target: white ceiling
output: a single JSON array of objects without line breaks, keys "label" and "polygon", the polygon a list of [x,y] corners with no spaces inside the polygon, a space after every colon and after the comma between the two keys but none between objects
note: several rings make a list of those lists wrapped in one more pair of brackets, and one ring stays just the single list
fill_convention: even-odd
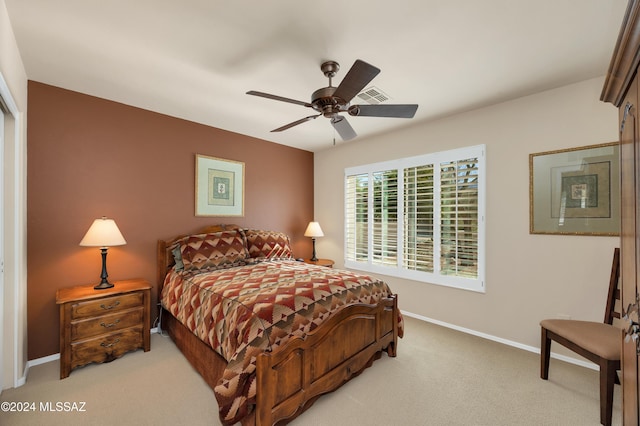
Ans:
[{"label": "white ceiling", "polygon": [[383,70],[371,83],[392,98],[385,103],[419,103],[414,119],[348,117],[359,138],[412,124],[534,93],[606,74],[626,6],[627,0],[400,0],[396,1],[356,0],[330,2],[301,0],[105,0],[4,0],[29,79],[306,150],[317,151],[343,143],[324,116],[276,134],[269,131],[314,113],[310,108],[247,95],[247,90],[256,90],[308,102],[313,91],[329,84],[319,68],[324,60],[335,60],[342,65],[332,84],[337,85],[357,58]]}]

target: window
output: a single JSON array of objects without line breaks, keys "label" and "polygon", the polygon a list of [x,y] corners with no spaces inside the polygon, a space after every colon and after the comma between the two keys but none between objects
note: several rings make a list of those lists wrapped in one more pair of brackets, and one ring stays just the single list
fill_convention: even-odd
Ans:
[{"label": "window", "polygon": [[460,288],[484,292],[484,240],[485,170],[484,145],[349,168],[345,170],[345,266],[351,268]]}]

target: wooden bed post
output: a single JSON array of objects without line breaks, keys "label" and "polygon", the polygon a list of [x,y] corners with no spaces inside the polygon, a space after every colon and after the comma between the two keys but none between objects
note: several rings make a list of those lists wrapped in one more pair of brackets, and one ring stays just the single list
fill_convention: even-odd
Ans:
[{"label": "wooden bed post", "polygon": [[[166,250],[166,242],[163,240],[158,240],[157,245],[157,260],[158,258],[157,267],[157,278],[158,300],[161,296],[161,291],[164,283],[164,279],[167,273],[168,267],[166,259],[167,259]],[[165,261],[161,261],[162,258]]]}]

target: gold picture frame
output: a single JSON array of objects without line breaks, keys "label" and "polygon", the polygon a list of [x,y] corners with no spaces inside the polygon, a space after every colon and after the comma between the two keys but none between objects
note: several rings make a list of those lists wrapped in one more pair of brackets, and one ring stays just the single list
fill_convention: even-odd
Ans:
[{"label": "gold picture frame", "polygon": [[236,161],[196,154],[195,181],[195,216],[211,216],[240,217],[244,216],[244,163]]},{"label": "gold picture frame", "polygon": [[582,147],[530,154],[529,159],[530,183],[529,193],[530,205],[530,234],[590,235],[595,236],[616,236],[620,234],[619,142],[606,143]]}]

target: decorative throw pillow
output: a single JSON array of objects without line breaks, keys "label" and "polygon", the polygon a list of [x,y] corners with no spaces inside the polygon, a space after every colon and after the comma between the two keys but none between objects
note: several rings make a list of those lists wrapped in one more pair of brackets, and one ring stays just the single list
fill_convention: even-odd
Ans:
[{"label": "decorative throw pillow", "polygon": [[281,232],[258,230],[245,230],[245,234],[246,238],[249,257],[255,259],[292,259],[292,252],[288,235]]},{"label": "decorative throw pillow", "polygon": [[235,231],[225,231],[213,233],[192,235],[188,236],[181,240],[180,245],[180,250],[185,271],[209,270],[227,268],[234,266],[244,265],[248,255],[244,235],[241,231],[233,230]]},{"label": "decorative throw pillow", "polygon": [[171,250],[171,252],[174,258],[175,270],[180,271],[184,269],[184,263],[183,263],[180,244],[176,244]]}]

